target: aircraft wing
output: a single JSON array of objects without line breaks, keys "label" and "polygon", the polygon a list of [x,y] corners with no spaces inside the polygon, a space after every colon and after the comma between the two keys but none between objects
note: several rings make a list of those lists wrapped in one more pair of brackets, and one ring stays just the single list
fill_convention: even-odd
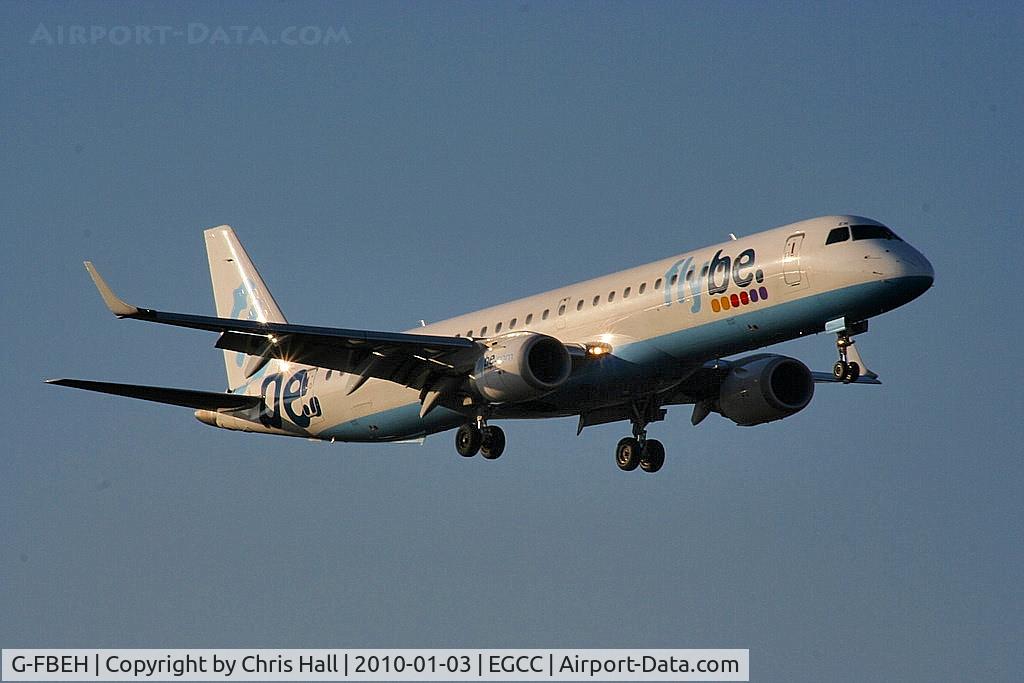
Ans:
[{"label": "aircraft wing", "polygon": [[51,379],[46,383],[57,385],[169,404],[198,409],[215,410],[236,410],[259,407],[262,398],[256,396],[160,387],[71,379]]},{"label": "aircraft wing", "polygon": [[222,333],[216,345],[220,349],[238,351],[254,357],[246,368],[246,375],[251,376],[271,358],[332,369],[360,376],[358,382],[349,389],[351,393],[370,377],[382,379],[421,390],[431,388],[439,379],[465,375],[484,348],[469,338],[322,327],[173,313],[133,306],[118,298],[89,261],[86,267],[107,306],[115,316]]}]

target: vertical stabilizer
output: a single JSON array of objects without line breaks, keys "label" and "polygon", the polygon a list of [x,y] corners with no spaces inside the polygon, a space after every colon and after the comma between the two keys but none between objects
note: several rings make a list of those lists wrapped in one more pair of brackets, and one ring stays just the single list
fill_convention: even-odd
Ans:
[{"label": "vertical stabilizer", "polygon": [[[218,317],[283,323],[287,322],[269,290],[230,226],[224,225],[204,231],[207,253],[216,308]],[[229,389],[234,390],[246,381],[246,354],[224,350],[224,355]]]}]

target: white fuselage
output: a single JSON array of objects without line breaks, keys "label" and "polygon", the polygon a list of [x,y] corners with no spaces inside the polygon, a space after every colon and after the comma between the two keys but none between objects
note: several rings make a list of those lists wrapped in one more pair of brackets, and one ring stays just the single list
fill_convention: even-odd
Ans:
[{"label": "white fuselage", "polygon": [[[704,362],[823,330],[826,322],[840,318],[863,320],[906,303],[930,287],[933,273],[929,262],[908,243],[895,239],[851,239],[826,245],[827,236],[834,228],[852,224],[881,225],[856,216],[828,216],[790,224],[410,330],[417,334],[472,337],[481,340],[524,330],[549,335],[568,345],[596,347],[607,352],[546,399],[542,408],[526,406],[495,413],[497,417],[536,417],[573,414],[622,401],[632,391],[641,392],[678,383]],[[455,427],[466,419],[461,412],[440,408],[420,418],[420,392],[373,378],[349,393],[357,378],[344,373],[274,361],[251,379],[243,391],[259,395],[272,375],[285,387],[296,372],[306,372],[276,408],[285,415],[280,430],[240,416],[210,415],[210,422],[222,427],[349,441],[397,440],[413,438]],[[291,422],[287,414],[303,415],[307,416]]]}]

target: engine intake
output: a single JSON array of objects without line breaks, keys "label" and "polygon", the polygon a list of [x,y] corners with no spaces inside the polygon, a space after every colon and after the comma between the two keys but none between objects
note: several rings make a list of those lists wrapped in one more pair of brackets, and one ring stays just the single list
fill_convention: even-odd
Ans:
[{"label": "engine intake", "polygon": [[502,402],[516,402],[538,398],[558,388],[568,379],[573,364],[565,346],[556,338],[536,333],[522,332],[502,336],[488,341],[488,349],[477,362],[473,373],[472,386],[476,392],[489,401]]},{"label": "engine intake", "polygon": [[717,404],[718,413],[741,426],[751,426],[781,419],[792,415],[806,407],[812,399],[814,392],[813,378],[808,368],[797,359],[773,354],[760,354],[737,361],[721,384]]}]

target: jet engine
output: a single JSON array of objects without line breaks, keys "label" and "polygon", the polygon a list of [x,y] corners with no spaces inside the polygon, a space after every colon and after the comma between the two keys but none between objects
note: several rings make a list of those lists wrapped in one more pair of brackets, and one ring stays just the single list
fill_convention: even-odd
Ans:
[{"label": "jet engine", "polygon": [[514,402],[535,399],[556,389],[568,379],[572,366],[570,355],[564,345],[557,338],[535,333],[523,332],[510,334],[487,341],[487,351],[477,361],[471,382],[474,390],[485,399],[496,402]]},{"label": "jet engine", "polygon": [[720,385],[717,407],[719,413],[741,426],[751,426],[781,419],[794,414],[808,405],[814,394],[814,383],[810,370],[800,361],[790,357],[771,354],[759,354],[736,361]]}]

